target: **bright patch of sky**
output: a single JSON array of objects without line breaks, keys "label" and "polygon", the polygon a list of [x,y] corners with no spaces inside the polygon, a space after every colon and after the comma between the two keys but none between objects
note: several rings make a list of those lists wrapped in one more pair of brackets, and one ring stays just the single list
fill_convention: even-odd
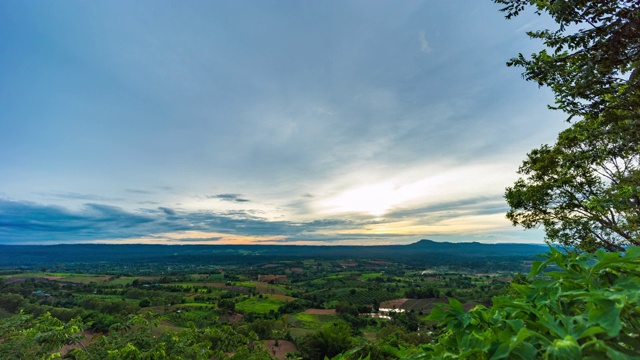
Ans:
[{"label": "bright patch of sky", "polygon": [[516,170],[529,149],[552,141],[565,125],[563,114],[545,108],[554,101],[549,91],[521,79],[519,70],[504,66],[509,57],[536,52],[540,45],[528,39],[526,31],[553,26],[548,20],[529,13],[507,22],[492,1],[391,1],[96,1],[0,1],[0,243],[60,243],[65,242],[361,244],[406,243],[425,238],[444,241],[542,242],[542,232],[513,228],[505,218],[504,189],[517,178]]}]

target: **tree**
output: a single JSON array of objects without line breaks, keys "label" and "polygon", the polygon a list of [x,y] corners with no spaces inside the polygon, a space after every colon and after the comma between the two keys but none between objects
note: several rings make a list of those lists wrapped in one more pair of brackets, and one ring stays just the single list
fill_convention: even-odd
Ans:
[{"label": "tree", "polygon": [[18,294],[9,293],[7,294],[0,294],[0,307],[12,313],[16,313],[20,308],[26,304],[26,300],[22,296]]},{"label": "tree", "polygon": [[530,152],[518,172],[522,177],[511,187],[507,188],[505,196],[510,207],[507,217],[515,224],[530,228],[543,225],[546,232],[547,240],[593,252],[601,247],[611,251],[621,250],[626,244],[640,245],[640,125],[635,122],[620,123],[614,126],[605,124],[601,121],[591,121],[581,120],[560,134],[557,143],[552,146],[545,145]]},{"label": "tree", "polygon": [[78,341],[83,337],[80,333],[83,325],[79,319],[74,319],[66,323],[59,320],[46,313],[35,319],[30,315],[26,315],[22,312],[12,317],[0,320],[0,358],[7,359],[37,359],[54,358],[56,355],[48,356],[65,345],[72,344],[78,345],[81,349],[80,351],[86,351],[85,347]]},{"label": "tree", "polygon": [[229,299],[221,299],[218,303],[218,308],[224,310],[229,313],[233,313],[235,310],[235,303],[233,300]]},{"label": "tree", "polygon": [[630,245],[640,245],[640,75],[640,5],[634,1],[612,0],[574,0],[552,1],[517,0],[493,0],[497,3],[505,5],[502,9],[508,18],[516,16],[528,6],[534,6],[537,14],[548,13],[558,24],[558,30],[529,31],[529,37],[542,40],[547,48],[527,58],[521,54],[508,62],[508,66],[520,66],[524,68],[523,78],[553,89],[556,105],[550,108],[566,111],[570,120],[577,118],[571,127],[560,134],[555,145],[545,145],[531,151],[517,173],[523,176],[511,187],[507,188],[505,196],[511,208],[507,215],[514,225],[521,225],[527,228],[544,226],[547,241],[574,247],[584,251],[594,251],[599,248],[615,251]]},{"label": "tree", "polygon": [[505,12],[507,19],[517,16],[528,6],[535,6],[537,14],[547,13],[558,25],[558,30],[529,31],[528,35],[534,39],[540,39],[548,49],[542,50],[528,59],[521,53],[507,64],[513,66],[521,66],[525,68],[523,76],[526,80],[535,81],[541,86],[549,86],[556,95],[556,108],[563,110],[571,116],[599,116],[611,110],[625,110],[637,113],[639,101],[638,92],[640,77],[638,73],[640,65],[640,6],[636,1],[620,0],[493,0],[497,3],[505,6],[500,10]]},{"label": "tree", "polygon": [[149,298],[145,298],[139,301],[139,307],[147,307],[151,306],[152,303],[150,299]]},{"label": "tree", "polygon": [[320,360],[326,357],[333,357],[351,348],[353,344],[353,340],[350,327],[346,324],[342,323],[334,323],[311,334],[305,335],[302,339],[299,345],[299,349],[304,355],[304,359]]}]

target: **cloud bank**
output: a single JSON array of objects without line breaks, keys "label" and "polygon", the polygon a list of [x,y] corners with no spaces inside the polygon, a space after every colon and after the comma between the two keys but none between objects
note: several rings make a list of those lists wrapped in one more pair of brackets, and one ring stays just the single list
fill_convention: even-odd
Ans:
[{"label": "cloud bank", "polygon": [[545,18],[525,15],[507,22],[493,2],[303,2],[284,5],[270,2],[199,2],[186,5],[141,0],[133,2],[84,2],[82,7],[72,2],[0,2],[0,243],[116,242],[175,243],[318,243],[331,244],[404,243],[426,238],[454,241],[542,241],[540,232],[523,232],[507,223],[502,193],[516,178],[515,171],[529,149],[551,142],[564,126],[563,115],[548,111],[551,94],[521,80],[518,71],[504,65],[515,54],[532,52],[536,47],[521,30],[548,27]]}]

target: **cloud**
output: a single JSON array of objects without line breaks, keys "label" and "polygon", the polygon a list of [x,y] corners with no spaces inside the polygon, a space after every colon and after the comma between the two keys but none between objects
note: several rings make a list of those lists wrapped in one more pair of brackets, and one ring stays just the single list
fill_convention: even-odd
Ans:
[{"label": "cloud", "polygon": [[73,211],[63,207],[38,204],[31,202],[0,199],[0,243],[30,243],[73,242],[111,239],[115,242],[125,242],[129,239],[154,237],[159,234],[192,232],[196,231],[219,234],[215,236],[205,236],[210,242],[224,234],[225,238],[231,236],[236,240],[240,238],[283,237],[291,237],[328,229],[335,230],[357,226],[353,221],[337,219],[314,220],[304,222],[284,221],[272,221],[255,215],[250,211],[211,212],[207,211],[178,211],[165,207],[158,207],[159,211],[151,209],[141,209],[135,213],[124,210],[118,207],[102,204],[88,203],[78,210]]},{"label": "cloud", "polygon": [[422,206],[414,207],[405,207],[397,208],[390,212],[385,214],[385,218],[392,219],[396,219],[422,217],[435,217],[441,215],[444,217],[456,217],[474,215],[504,214],[508,211],[508,207],[502,196],[497,195],[495,196],[481,196],[449,201],[441,201]]},{"label": "cloud", "polygon": [[164,207],[159,207],[158,209],[162,211],[167,215],[171,216],[175,216],[176,215],[176,211],[170,208]]},{"label": "cloud", "polygon": [[217,236],[215,237],[194,238],[187,238],[171,239],[173,240],[181,242],[196,243],[202,243],[217,242],[225,238],[221,236]]},{"label": "cloud", "polygon": [[69,200],[97,201],[121,201],[125,198],[117,197],[107,197],[98,195],[90,194],[85,194],[73,192],[51,192],[42,194],[46,197],[50,197]]},{"label": "cloud", "polygon": [[249,202],[250,200],[240,197],[243,195],[239,194],[236,194],[226,193],[224,194],[220,194],[208,196],[208,198],[217,199],[224,201],[235,202],[241,202],[239,203],[245,202]]},{"label": "cloud", "polygon": [[62,207],[36,204],[31,202],[11,201],[0,198],[0,241],[6,243],[18,243],[26,241],[58,242],[113,237],[131,237],[145,234],[144,228],[155,220],[151,217],[128,213],[117,207],[98,204],[87,204],[79,211],[72,211]]},{"label": "cloud", "polygon": [[129,193],[140,194],[152,194],[152,192],[150,191],[138,189],[126,189],[125,191]]},{"label": "cloud", "polygon": [[530,28],[534,25],[540,21],[536,20],[533,20],[535,21],[531,21],[523,25],[517,29],[516,28],[516,32],[521,32]]},{"label": "cloud", "polygon": [[144,208],[131,212],[115,206],[93,203],[89,203],[76,210],[24,201],[12,201],[0,198],[0,243],[11,244],[32,244],[90,242],[113,243],[161,243],[170,244],[205,243],[240,244],[261,243],[276,244],[280,243],[301,244],[361,244],[408,243],[422,238],[439,236],[460,241],[471,237],[475,239],[489,239],[489,235],[512,239],[516,238],[507,231],[512,226],[504,219],[505,204],[501,197],[487,196],[449,201],[442,201],[422,206],[398,208],[378,218],[364,214],[344,214],[339,218],[334,217],[318,218],[298,221],[269,219],[260,211],[248,210],[218,211],[174,209],[166,207]]},{"label": "cloud", "polygon": [[423,30],[422,29],[419,33],[419,38],[420,48],[423,53],[429,53],[433,50],[430,47],[426,38],[426,32]]}]

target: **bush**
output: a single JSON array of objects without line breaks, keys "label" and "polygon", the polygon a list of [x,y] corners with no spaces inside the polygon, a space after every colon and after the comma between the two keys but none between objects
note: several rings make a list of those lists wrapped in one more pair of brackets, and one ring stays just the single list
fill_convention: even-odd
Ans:
[{"label": "bush", "polygon": [[[553,248],[544,262],[535,262],[529,275],[533,281],[529,284],[511,284],[518,295],[511,297],[495,297],[491,309],[480,305],[466,313],[458,301],[449,298],[449,304],[435,308],[429,318],[437,321],[444,329],[436,344],[425,346],[426,354],[436,357],[456,356],[475,359],[536,358],[573,359],[584,357],[620,359],[636,358],[640,356],[640,316],[640,247],[631,247],[624,253],[598,251],[595,255],[584,254],[580,255],[563,253]],[[552,266],[562,271],[542,272]]]}]

